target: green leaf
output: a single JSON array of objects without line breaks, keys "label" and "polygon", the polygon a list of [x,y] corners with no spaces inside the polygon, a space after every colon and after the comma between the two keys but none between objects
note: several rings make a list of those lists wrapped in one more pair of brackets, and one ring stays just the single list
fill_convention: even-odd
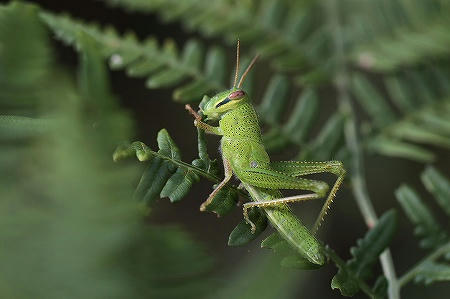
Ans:
[{"label": "green leaf", "polygon": [[[219,190],[209,205],[205,207],[205,211],[208,211],[216,213],[218,217],[224,216],[224,215],[228,214],[231,210],[235,208],[237,204],[239,195],[235,189],[226,186]],[[214,185],[213,188],[217,188],[217,185]]]},{"label": "green leaf", "polygon": [[192,186],[195,182],[199,181],[199,177],[194,173],[187,170],[181,169],[183,168],[178,168],[176,172],[168,179],[160,193],[160,198],[169,197],[171,202],[176,202],[180,200],[186,196]]},{"label": "green leaf", "polygon": [[431,262],[432,261],[421,264],[421,265],[417,270],[414,280],[417,283],[423,282],[426,286],[434,282],[443,281],[450,281],[450,265],[441,263]]},{"label": "green leaf", "polygon": [[[52,117],[52,128],[19,142],[7,144],[8,150],[26,154],[19,157],[8,155],[18,172],[3,173],[4,163],[1,168],[0,205],[0,262],[4,270],[0,275],[0,298],[7,298],[161,298],[161,299],[206,297],[215,284],[211,277],[212,261],[203,248],[186,234],[175,228],[155,227],[143,219],[136,202],[127,200],[132,192],[132,184],[138,169],[126,164],[112,165],[109,157],[112,147],[135,134],[130,130],[132,120],[109,91],[105,66],[95,45],[89,38],[82,38],[83,54],[79,60],[82,64],[78,86],[71,80],[77,76],[59,70],[55,72],[51,65],[40,65],[47,81],[36,77],[20,87],[34,94],[30,107],[24,108],[19,101],[8,100],[11,108],[26,111],[27,118],[13,119],[25,127],[35,125],[39,129],[39,120]],[[36,18],[36,7],[15,1],[6,8],[0,4],[0,31],[9,30],[11,36],[21,40],[23,49],[15,54],[25,63],[29,58],[41,60],[42,53],[34,43],[43,36],[35,32],[45,32]],[[16,24],[5,23],[2,14],[11,7],[17,7]],[[15,41],[1,37],[0,62],[9,44]],[[2,91],[17,86],[1,84]],[[5,147],[1,146],[0,156],[5,159]],[[1,75],[7,74],[1,63]],[[22,68],[26,63],[14,66]]]},{"label": "green leaf", "polygon": [[111,69],[125,68],[129,76],[147,76],[147,87],[156,88],[176,86],[185,81],[191,81],[180,88],[174,90],[174,99],[180,102],[188,102],[200,99],[204,92],[222,90],[228,87],[224,82],[226,66],[223,52],[214,47],[206,53],[205,71],[201,69],[203,54],[200,44],[194,40],[190,40],[183,49],[182,55],[178,55],[178,49],[172,41],[166,41],[162,47],[158,47],[155,37],[141,42],[132,34],[121,36],[113,29],[101,29],[95,25],[88,25],[65,16],[59,16],[46,12],[40,14],[41,19],[56,33],[56,37],[80,50],[80,32],[95,40],[104,58],[109,59]]},{"label": "green leaf", "polygon": [[450,148],[450,137],[447,137],[440,134],[440,132],[436,132],[433,128],[427,128],[422,124],[418,124],[411,122],[398,122],[394,127],[390,128],[388,134],[389,134],[398,138],[415,142],[429,144],[446,148]]},{"label": "green leaf", "polygon": [[388,246],[395,232],[397,224],[397,213],[393,210],[384,213],[379,219],[375,227],[368,231],[364,237],[364,238],[357,241],[357,246],[350,249],[351,254],[354,258],[348,261],[348,265],[355,273],[358,277],[364,280],[371,277],[371,268],[377,260],[382,251]]},{"label": "green leaf", "polygon": [[375,294],[374,299],[383,299],[387,297],[388,285],[388,281],[384,275],[382,275],[378,277],[373,287],[372,292]]},{"label": "green leaf", "polygon": [[348,272],[341,268],[340,268],[338,272],[333,278],[331,282],[331,288],[334,289],[339,289],[341,295],[350,297],[355,295],[355,294],[359,292],[359,287],[358,282],[349,275]]},{"label": "green leaf", "polygon": [[377,127],[381,127],[393,122],[395,120],[395,116],[393,112],[384,99],[370,82],[367,78],[360,74],[354,74],[352,80],[352,89],[355,94],[356,98],[372,119],[374,123]]},{"label": "green leaf", "polygon": [[[324,45],[329,39],[328,35],[310,38],[309,33],[318,27],[326,27],[317,23],[317,18],[322,13],[321,9],[313,5],[305,5],[308,3],[288,2],[274,2],[270,1],[262,3],[249,1],[235,2],[219,2],[212,5],[206,0],[198,1],[187,0],[182,2],[172,0],[163,2],[157,1],[105,0],[112,5],[117,5],[141,12],[157,13],[164,21],[181,22],[187,30],[194,30],[208,38],[218,37],[228,44],[235,44],[237,35],[243,44],[253,45],[254,51],[272,59],[272,65],[281,70],[302,70],[316,63],[322,62],[321,57],[317,53],[323,53],[322,49],[329,50]],[[233,13],[222,13],[232,11]]]},{"label": "green leaf", "polygon": [[299,145],[301,145],[305,142],[307,135],[313,124],[319,108],[317,96],[312,89],[306,89],[297,100],[296,104],[286,124],[282,126],[278,125],[272,126],[269,132],[263,135],[263,141],[267,150],[274,151],[281,149],[292,143]]},{"label": "green leaf", "polygon": [[181,161],[181,157],[179,149],[166,130],[163,129],[158,132],[157,140],[159,149],[157,153],[141,142],[134,142],[130,145],[122,145],[117,148],[113,155],[113,160],[118,161],[135,155],[139,161],[149,163],[141,178],[134,195],[136,199],[145,201],[148,204],[159,198],[169,197],[172,203],[180,200],[187,194],[194,183],[199,180],[199,175],[203,171],[195,165],[187,164]]},{"label": "green leaf", "polygon": [[[177,202],[187,195],[193,184],[199,180],[200,176],[207,178],[212,181],[217,183],[221,180],[216,176],[219,171],[215,161],[210,159],[208,156],[204,132],[198,129],[198,141],[199,159],[193,160],[191,165],[182,161],[179,149],[166,130],[163,129],[159,131],[157,138],[159,148],[158,152],[153,151],[142,142],[134,142],[130,145],[122,145],[117,148],[113,155],[114,162],[136,155],[140,162],[148,162],[148,166],[144,172],[136,189],[134,197],[149,204],[159,198],[167,197],[173,202]],[[215,212],[218,216],[222,216],[230,212],[236,205],[238,201],[239,193],[235,187],[225,186],[216,194],[211,203],[207,206],[205,210]]]},{"label": "green leaf", "polygon": [[428,166],[422,174],[421,177],[423,183],[429,192],[433,194],[436,200],[446,214],[450,217],[450,181],[436,169],[432,166]]},{"label": "green leaf", "polygon": [[32,118],[23,116],[13,115],[0,115],[0,132],[4,137],[8,136],[13,138],[34,136],[35,135],[45,133],[55,125],[55,121],[50,119],[36,118]]},{"label": "green leaf", "polygon": [[[15,110],[19,111],[28,108],[32,109],[42,92],[43,86],[48,87],[46,83],[49,79],[50,75],[54,75],[52,62],[53,62],[52,52],[50,46],[50,40],[45,28],[38,18],[39,9],[37,5],[15,1],[7,5],[4,4],[0,6],[0,37],[2,44],[0,55],[0,104],[2,104],[2,114],[8,113],[17,114]],[[15,31],[10,29],[15,27]]]},{"label": "green leaf", "polygon": [[402,111],[407,112],[414,110],[416,108],[413,100],[413,96],[411,94],[411,90],[409,89],[409,85],[397,76],[390,76],[386,78],[384,83],[393,103]]},{"label": "green leaf", "polygon": [[141,200],[149,204],[158,199],[161,192],[172,173],[168,162],[158,157],[154,157],[151,161],[144,172],[134,193],[134,198]]},{"label": "green leaf", "polygon": [[354,257],[346,262],[346,267],[340,267],[338,273],[332,278],[332,289],[338,288],[344,296],[352,296],[358,292],[359,288],[358,283],[354,278],[355,277],[364,281],[368,279],[372,276],[372,268],[379,256],[389,244],[395,232],[397,223],[397,216],[394,210],[390,210],[381,216],[374,228],[373,228],[367,232],[363,239],[359,239],[357,242],[357,247],[353,247],[349,250]]},{"label": "green leaf", "polygon": [[443,244],[447,239],[447,235],[445,232],[435,220],[434,216],[425,204],[424,204],[415,190],[409,186],[405,185],[402,185],[396,190],[395,195],[409,219],[416,225],[415,234],[422,238],[420,245],[424,248],[433,248]]},{"label": "green leaf", "polygon": [[367,145],[368,149],[371,151],[388,156],[406,158],[420,162],[430,162],[434,161],[435,157],[433,153],[416,145],[404,142],[394,139],[383,136],[378,136],[370,140]]},{"label": "green leaf", "polygon": [[230,246],[241,246],[246,244],[255,239],[264,231],[267,226],[267,217],[261,209],[250,209],[248,212],[249,219],[255,224],[256,228],[255,232],[252,233],[250,224],[247,223],[244,219],[234,228],[229,237],[228,244]]},{"label": "green leaf", "polygon": [[319,108],[319,102],[316,93],[311,89],[306,89],[301,95],[297,101],[296,105],[286,124],[283,128],[284,133],[294,142],[297,144],[303,143],[307,135],[310,130]]},{"label": "green leaf", "polygon": [[163,154],[161,155],[167,156],[174,160],[180,160],[181,158],[180,152],[178,148],[171,137],[170,136],[166,129],[162,129],[158,132],[157,139],[159,149],[158,153]]},{"label": "green leaf", "polygon": [[345,119],[343,115],[339,113],[334,113],[328,120],[322,128],[318,135],[309,143],[304,147],[298,156],[297,160],[312,160],[323,161],[333,159],[334,156],[340,144],[343,140],[343,130],[345,122]]},{"label": "green leaf", "polygon": [[261,103],[258,107],[258,110],[262,118],[270,124],[275,125],[279,123],[283,109],[289,96],[288,92],[289,90],[289,83],[287,78],[283,76],[275,75],[271,80],[268,86],[262,99]]},{"label": "green leaf", "polygon": [[[372,38],[367,44],[358,46],[353,55],[355,61],[365,67],[379,71],[392,71],[407,66],[420,64],[430,58],[438,59],[440,57],[448,57],[450,40],[445,34],[449,25],[448,19],[444,17],[433,17],[426,21],[421,20],[421,26],[406,26],[406,24],[402,24],[395,29],[392,34],[386,34],[376,38]],[[443,9],[443,15],[445,15],[445,9]],[[415,10],[420,9],[416,7]]]}]

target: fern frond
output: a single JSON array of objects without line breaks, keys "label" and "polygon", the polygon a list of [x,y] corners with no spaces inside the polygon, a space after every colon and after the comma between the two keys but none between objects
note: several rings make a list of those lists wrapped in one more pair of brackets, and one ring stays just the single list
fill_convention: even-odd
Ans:
[{"label": "fern frond", "polygon": [[444,212],[450,217],[450,181],[442,174],[433,167],[429,165],[424,171],[421,175],[421,179],[426,188],[435,198],[437,202],[441,207]]},{"label": "fern frond", "polygon": [[[290,116],[286,123],[284,125],[280,125],[280,115],[278,115],[274,122],[272,120],[270,131],[263,136],[264,143],[267,149],[274,151],[284,147],[290,143],[298,145],[302,145],[306,141],[307,135],[314,121],[314,119],[318,112],[319,104],[316,94],[313,89],[306,89],[298,98]],[[274,97],[270,102],[267,97],[263,99],[266,100],[265,106],[268,107],[266,114],[270,114],[270,105],[276,101]]]},{"label": "fern frond", "polygon": [[[46,33],[45,28],[39,21],[38,12],[38,7],[30,4],[26,5],[20,2],[12,2],[10,5],[0,5],[0,45],[1,49],[0,62],[0,107],[2,110],[2,114],[10,114],[21,115],[29,117],[35,117],[36,115],[32,113],[36,103],[43,94],[41,85],[45,85],[51,73],[52,65],[52,52],[49,45],[50,41]],[[15,27],[15,31],[10,29]]]},{"label": "fern frond", "polygon": [[[341,267],[336,275],[332,279],[331,287],[340,289],[342,295],[348,296],[352,296],[359,291],[359,283],[354,278],[355,277],[363,281],[369,279],[372,275],[372,268],[379,256],[388,245],[392,238],[396,229],[396,223],[397,223],[395,211],[391,210],[383,214],[380,218],[375,227],[367,232],[364,238],[357,241],[357,247],[352,247],[350,250],[353,258],[347,261],[345,268]],[[348,273],[348,272],[352,273],[352,278]]]},{"label": "fern frond", "polygon": [[[3,81],[2,90],[13,90],[19,86],[30,93],[46,88],[41,78],[52,79],[53,88],[28,99],[32,105],[26,106],[24,116],[2,117],[0,122],[9,129],[36,130],[40,133],[21,137],[23,142],[5,143],[0,149],[1,160],[8,158],[16,171],[5,172],[5,164],[1,163],[0,210],[0,242],[2,246],[0,261],[4,270],[0,275],[0,298],[43,298],[80,297],[95,298],[120,297],[193,298],[206,294],[205,282],[210,286],[206,274],[211,269],[212,261],[203,248],[194,243],[186,234],[175,228],[150,227],[142,221],[135,221],[142,216],[134,203],[126,200],[130,191],[128,178],[134,177],[136,168],[114,166],[108,158],[112,145],[130,137],[131,118],[121,110],[108,88],[107,71],[93,42],[85,36],[80,38],[83,49],[80,59],[81,65],[79,87],[64,81],[69,77],[54,72],[51,64],[40,64],[49,57],[39,57],[43,52],[32,52],[37,45],[47,48],[48,37],[35,33],[45,31],[37,16],[34,6],[19,1],[6,6],[0,5],[0,31],[21,40],[23,51],[17,51],[15,60],[24,60],[23,64],[17,63],[15,74],[24,74],[23,81],[18,78]],[[11,58],[6,40],[1,38],[0,59]],[[8,108],[22,110],[22,102],[10,99]],[[42,73],[37,75],[26,67],[34,65],[43,66]],[[48,124],[41,115],[53,116]],[[31,74],[35,81],[25,75],[28,70]],[[3,13],[12,13],[5,20]],[[15,18],[18,23],[9,23]],[[167,283],[161,284],[161,277]],[[4,131],[0,130],[0,139]]]},{"label": "fern frond", "polygon": [[301,68],[307,68],[323,62],[323,56],[328,50],[329,37],[320,22],[320,9],[312,2],[294,3],[296,2],[272,1],[249,2],[241,1],[233,2],[212,0],[186,0],[181,4],[177,0],[161,1],[109,0],[104,1],[111,5],[123,7],[130,10],[142,12],[156,12],[166,22],[181,21],[187,30],[196,30],[208,37],[213,36],[223,37],[226,42],[234,44],[237,38],[246,44],[252,45],[254,52],[260,53],[263,57],[270,58],[277,69],[282,70],[297,70]]},{"label": "fern frond", "polygon": [[302,149],[296,159],[303,160],[327,160],[334,158],[343,139],[344,116],[339,112],[333,113],[324,125],[318,135],[313,138],[308,135],[315,121],[316,116],[319,110],[319,101],[315,91],[311,88],[304,90],[295,102],[295,106],[289,114],[287,121],[283,123],[282,117],[286,110],[288,105],[290,85],[288,80],[285,76],[275,75],[271,80],[263,95],[261,103],[257,107],[260,116],[264,123],[268,124],[269,130],[263,136],[263,140],[267,149],[271,151],[276,151],[292,145],[298,146]]},{"label": "fern frond", "polygon": [[[395,113],[379,91],[363,75],[355,73],[353,77],[353,90],[356,99],[368,114],[373,124],[372,130],[366,139],[366,145],[370,151],[389,156],[403,157],[423,162],[431,162],[434,158],[434,154],[429,150],[422,147],[416,143],[426,144],[449,149],[450,145],[450,95],[449,91],[450,81],[445,72],[438,68],[432,68],[417,72],[411,72],[386,78],[385,84],[389,97],[402,114]],[[411,84],[415,90],[411,91]]]},{"label": "fern frond", "polygon": [[[110,65],[114,68],[125,68],[129,75],[149,76],[147,82],[147,87],[158,88],[179,85],[188,78],[192,81],[174,90],[174,99],[183,102],[198,99],[207,92],[226,89],[226,61],[222,50],[218,48],[209,50],[205,61],[205,69],[201,68],[202,62],[202,48],[198,42],[191,40],[184,47],[182,55],[178,55],[174,43],[167,43],[160,50],[155,41],[151,39],[142,43],[138,42],[132,35],[121,37],[113,30],[101,30],[94,26],[89,26],[66,17],[60,17],[47,13],[43,13],[42,18],[55,32],[59,38],[75,46],[77,45],[77,37],[74,32],[81,31],[88,35],[98,42],[104,56],[110,59]],[[271,80],[263,95],[261,103],[256,107],[263,122],[270,125],[271,130],[265,138],[269,148],[278,149],[285,147],[290,144],[303,145],[305,141],[308,130],[311,126],[318,106],[317,99],[312,90],[305,91],[299,99],[286,125],[279,125],[282,116],[289,100],[292,85],[285,76],[275,75]],[[322,151],[333,151],[333,146],[325,147],[321,142],[315,141],[313,145],[306,147],[314,149],[320,147]],[[332,143],[336,138],[327,139],[330,135],[338,138],[343,134],[336,133],[340,127],[335,127],[335,131],[325,136],[327,143]],[[243,86],[251,92],[252,81],[249,77]],[[322,158],[331,154],[315,156],[315,158]]]},{"label": "fern frond", "polygon": [[446,233],[436,221],[434,216],[420,198],[417,192],[411,187],[406,185],[402,185],[396,190],[395,194],[397,198],[408,217],[417,227],[414,232],[420,237],[423,238],[420,243],[421,247],[426,248],[433,248],[443,244],[448,238]]},{"label": "fern frond", "polygon": [[[393,5],[389,2],[383,9],[383,14],[377,15],[378,19],[383,19],[392,28],[386,28],[381,30],[372,28],[365,28],[366,42],[356,46],[351,56],[354,63],[362,67],[380,72],[388,72],[397,70],[403,67],[410,67],[438,60],[446,60],[450,52],[450,39],[447,33],[450,23],[448,19],[450,8],[448,5],[440,4],[435,1],[429,1],[434,3],[429,5],[428,9],[421,7],[421,1],[391,1],[399,3]],[[364,24],[367,26],[380,27],[380,23],[372,24],[366,18]],[[386,16],[391,17],[387,22]],[[361,27],[365,26],[360,24]]]},{"label": "fern frond", "polygon": [[116,69],[125,68],[129,76],[148,77],[146,85],[150,88],[160,88],[176,86],[181,86],[174,91],[174,100],[182,102],[188,102],[199,100],[207,92],[226,89],[226,73],[227,67],[223,50],[216,48],[209,49],[205,55],[199,42],[192,40],[185,45],[180,55],[174,41],[168,40],[161,47],[153,37],[142,42],[138,41],[134,34],[129,33],[122,37],[111,27],[101,29],[95,25],[88,25],[65,16],[57,16],[43,12],[40,17],[55,33],[57,38],[79,49],[79,33],[83,32],[97,42],[103,56],[109,59],[111,68]]},{"label": "fern frond", "polygon": [[[407,216],[417,227],[415,233],[424,238],[420,241],[420,246],[429,249],[433,249],[434,251],[403,275],[399,281],[401,286],[413,279],[417,283],[422,282],[428,285],[433,282],[450,280],[449,270],[450,266],[447,261],[438,262],[437,260],[443,257],[448,260],[450,253],[450,239],[446,231],[439,225],[434,216],[412,188],[402,184],[397,190],[395,194],[398,200],[401,204]],[[446,213],[447,204],[450,200],[450,193],[447,192],[450,185],[450,180],[442,175],[441,173],[431,166],[428,166],[422,174],[422,180],[429,191],[434,195],[435,199],[443,208]]]},{"label": "fern frond", "polygon": [[448,56],[448,45],[450,41],[445,33],[449,25],[448,18],[450,7],[445,1],[435,0],[426,1],[416,0],[405,1],[401,0],[391,1],[378,0],[372,1],[361,1],[348,0],[343,3],[353,11],[348,17],[345,26],[346,35],[350,40],[353,47],[350,52],[350,58],[353,63],[361,67],[379,72],[391,72],[406,67],[421,65],[438,60],[445,61]]},{"label": "fern frond", "polygon": [[54,121],[48,119],[38,118],[32,118],[23,116],[9,115],[0,115],[0,134],[3,138],[8,137],[16,139],[17,138],[29,137],[47,132],[51,127],[55,125]]},{"label": "fern frond", "polygon": [[[162,129],[158,134],[157,138],[159,150],[155,151],[152,150],[142,142],[135,142],[130,145],[124,145],[117,148],[113,155],[114,161],[118,161],[135,155],[142,162],[148,161],[148,165],[136,189],[135,194],[136,198],[150,204],[157,199],[167,197],[173,202],[177,202],[186,196],[193,184],[199,180],[199,177],[204,177],[213,182],[218,183],[221,181],[215,174],[217,170],[213,164],[204,157],[195,160],[190,164],[181,161],[180,151],[166,130]],[[210,210],[221,216],[229,212],[232,208],[236,206],[239,192],[236,188],[226,186],[215,198],[209,207]]]},{"label": "fern frond", "polygon": [[424,284],[428,285],[435,282],[444,281],[450,281],[450,265],[446,264],[431,262],[426,262],[418,269],[415,275],[415,283],[419,283],[423,282]]}]

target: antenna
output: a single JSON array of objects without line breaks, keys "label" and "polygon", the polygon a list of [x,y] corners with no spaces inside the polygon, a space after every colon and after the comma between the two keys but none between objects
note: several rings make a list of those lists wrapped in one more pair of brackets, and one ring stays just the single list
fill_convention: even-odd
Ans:
[{"label": "antenna", "polygon": [[236,55],[236,63],[235,76],[234,81],[233,88],[235,88],[237,82],[239,71],[239,64],[240,48],[240,43],[239,38],[237,42]]},{"label": "antenna", "polygon": [[241,77],[240,82],[239,80],[238,88],[242,88],[241,87],[243,83],[245,78],[249,72],[256,62],[256,61],[259,57],[259,55],[256,55],[251,62]]}]

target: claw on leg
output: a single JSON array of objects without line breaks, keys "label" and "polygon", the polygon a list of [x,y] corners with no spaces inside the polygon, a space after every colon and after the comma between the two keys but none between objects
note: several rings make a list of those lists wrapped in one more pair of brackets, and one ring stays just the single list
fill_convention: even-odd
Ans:
[{"label": "claw on leg", "polygon": [[256,226],[250,219],[248,215],[247,208],[248,210],[248,206],[245,205],[247,204],[244,204],[243,209],[243,213],[244,219],[246,222],[247,223],[251,226],[251,232],[253,235],[256,231]]}]

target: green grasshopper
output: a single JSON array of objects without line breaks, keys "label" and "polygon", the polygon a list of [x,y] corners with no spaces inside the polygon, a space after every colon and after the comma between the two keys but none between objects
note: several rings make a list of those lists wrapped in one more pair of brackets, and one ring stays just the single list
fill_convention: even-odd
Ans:
[{"label": "green grasshopper", "polygon": [[[323,265],[326,259],[321,250],[320,244],[314,236],[344,178],[346,172],[341,161],[312,162],[288,161],[271,162],[262,142],[261,132],[256,112],[247,94],[241,87],[246,76],[256,62],[258,55],[253,59],[237,83],[239,68],[239,40],[237,46],[236,70],[233,87],[217,94],[206,102],[201,113],[207,117],[205,121],[219,121],[219,127],[212,126],[202,121],[202,117],[187,104],[186,108],[195,118],[194,125],[208,133],[221,136],[221,148],[225,177],[199,209],[203,212],[221,188],[225,186],[234,173],[251,196],[253,202],[248,202],[243,205],[243,216],[254,234],[256,226],[248,217],[248,209],[255,207],[262,208],[275,228],[302,256],[315,265]],[[336,181],[327,198],[315,223],[311,233],[289,209],[287,203],[321,198],[325,197],[329,188],[326,182],[307,179],[300,176],[328,172],[337,176]],[[312,193],[288,197],[282,197],[280,189],[291,189],[312,191]]]}]

